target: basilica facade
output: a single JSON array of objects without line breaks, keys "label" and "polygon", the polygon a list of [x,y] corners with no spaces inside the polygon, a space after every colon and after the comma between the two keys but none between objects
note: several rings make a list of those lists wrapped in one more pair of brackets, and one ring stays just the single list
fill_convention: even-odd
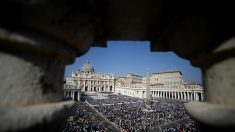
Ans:
[{"label": "basilica facade", "polygon": [[70,77],[66,78],[66,82],[64,86],[64,92],[66,92],[64,95],[65,98],[70,97],[71,99],[71,95],[73,99],[73,91],[68,89],[69,87],[73,86],[75,86],[71,88],[79,89],[82,91],[80,92],[88,93],[107,92],[115,92],[115,79],[114,75],[110,74],[104,74],[96,72],[95,71],[92,65],[89,60],[87,60],[82,67],[81,70],[77,69],[73,71]]}]

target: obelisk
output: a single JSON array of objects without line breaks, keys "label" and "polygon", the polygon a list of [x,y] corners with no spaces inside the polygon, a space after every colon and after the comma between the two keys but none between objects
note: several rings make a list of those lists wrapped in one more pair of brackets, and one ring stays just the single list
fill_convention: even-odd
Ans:
[{"label": "obelisk", "polygon": [[145,104],[146,110],[152,110],[151,98],[150,93],[150,80],[148,71],[148,67],[147,69],[147,73],[146,82],[146,100]]}]

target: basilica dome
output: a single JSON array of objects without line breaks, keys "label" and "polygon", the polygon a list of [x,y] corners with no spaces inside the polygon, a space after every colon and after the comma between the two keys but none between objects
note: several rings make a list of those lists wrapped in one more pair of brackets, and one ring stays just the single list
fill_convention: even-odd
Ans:
[{"label": "basilica dome", "polygon": [[90,63],[88,59],[86,62],[82,67],[81,71],[84,73],[89,73],[87,74],[94,73],[95,72],[93,67],[91,63]]}]

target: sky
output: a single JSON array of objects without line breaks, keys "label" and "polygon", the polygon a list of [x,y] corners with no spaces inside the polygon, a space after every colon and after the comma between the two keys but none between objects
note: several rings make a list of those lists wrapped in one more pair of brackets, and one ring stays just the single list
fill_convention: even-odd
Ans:
[{"label": "sky", "polygon": [[89,60],[96,72],[107,74],[111,73],[118,77],[119,76],[126,76],[127,73],[131,73],[143,76],[147,76],[146,75],[148,67],[150,73],[162,71],[173,70],[181,71],[183,76],[184,81],[194,82],[202,84],[202,74],[200,68],[194,67],[191,65],[189,61],[179,57],[173,52],[150,52],[150,41],[108,41],[107,48],[96,47],[92,47],[87,53],[80,57],[76,58],[74,63],[66,66],[65,73],[65,78],[70,76],[73,70],[77,69],[81,69],[82,65],[88,60]]}]

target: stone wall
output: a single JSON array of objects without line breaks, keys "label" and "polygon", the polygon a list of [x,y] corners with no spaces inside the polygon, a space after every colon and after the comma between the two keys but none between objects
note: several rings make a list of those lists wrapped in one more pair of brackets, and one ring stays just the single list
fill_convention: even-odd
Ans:
[{"label": "stone wall", "polygon": [[[0,107],[0,122],[1,126],[0,131],[16,130],[29,130],[34,126],[50,129],[54,113],[58,112],[70,107],[74,103],[70,102],[61,102],[62,94],[62,83],[63,73],[65,65],[73,62],[75,57],[78,57],[87,52],[91,46],[97,46],[106,47],[107,40],[149,40],[151,43],[151,51],[173,51],[182,57],[190,60],[193,65],[202,68],[204,77],[205,97],[205,102],[199,103],[194,102],[187,104],[187,109],[190,115],[207,128],[212,129],[218,127],[228,129],[234,129],[235,124],[234,105],[235,100],[234,79],[234,69],[235,43],[233,38],[235,34],[233,3],[221,1],[215,1],[191,0],[193,1],[183,0],[178,1],[172,0],[112,0],[36,0],[4,0],[0,2],[0,59],[0,96],[1,100]],[[48,113],[39,117],[33,115],[40,115],[41,111]],[[200,117],[207,117],[206,119]]]}]

